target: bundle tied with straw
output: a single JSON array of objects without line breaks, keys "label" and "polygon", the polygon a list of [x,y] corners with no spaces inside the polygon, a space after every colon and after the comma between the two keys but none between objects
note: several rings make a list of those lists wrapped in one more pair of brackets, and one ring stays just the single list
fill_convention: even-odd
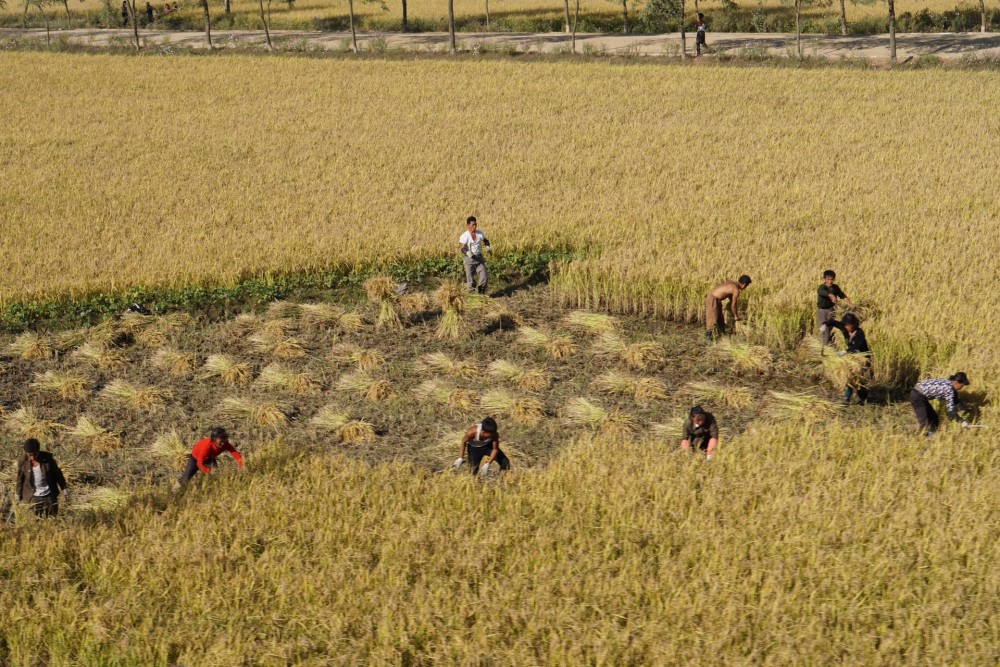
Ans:
[{"label": "bundle tied with straw", "polygon": [[376,276],[365,281],[364,287],[369,299],[380,306],[376,322],[376,331],[402,331],[402,323],[396,310],[395,303],[397,296],[395,292],[396,286],[395,282],[387,276]]},{"label": "bundle tied with straw", "polygon": [[448,282],[441,285],[435,292],[435,298],[442,312],[442,316],[436,331],[437,338],[447,340],[457,340],[462,336],[464,329],[464,315],[466,303],[464,291],[460,285]]}]

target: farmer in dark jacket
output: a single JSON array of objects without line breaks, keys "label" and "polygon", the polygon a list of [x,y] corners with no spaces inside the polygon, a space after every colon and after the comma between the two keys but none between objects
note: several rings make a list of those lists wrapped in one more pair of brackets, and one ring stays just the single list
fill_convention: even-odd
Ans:
[{"label": "farmer in dark jacket", "polygon": [[37,516],[56,516],[58,512],[58,499],[60,492],[67,489],[66,481],[52,454],[40,450],[40,443],[34,438],[25,441],[23,445],[24,453],[17,462],[16,490],[18,502],[28,504]]},{"label": "farmer in dark jacket", "polygon": [[705,453],[706,460],[710,460],[718,444],[718,425],[713,415],[696,405],[689,411],[689,416],[684,425],[683,436],[681,443],[681,450],[689,451],[692,447]]},{"label": "farmer in dark jacket", "polygon": [[871,364],[870,351],[865,334],[856,315],[849,313],[844,315],[840,322],[832,318],[825,321],[823,325],[829,331],[836,329],[844,335],[846,350],[839,352],[838,355],[859,354],[866,356],[865,362],[860,371],[857,378],[845,389],[844,396],[845,403],[849,403],[856,388],[859,403],[863,405],[868,401],[868,385],[870,381],[871,371]]}]

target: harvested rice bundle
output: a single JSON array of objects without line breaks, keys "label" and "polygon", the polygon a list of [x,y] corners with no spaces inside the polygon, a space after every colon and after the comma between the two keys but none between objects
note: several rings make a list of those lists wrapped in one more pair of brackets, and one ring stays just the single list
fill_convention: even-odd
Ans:
[{"label": "harvested rice bundle", "polygon": [[460,378],[470,379],[475,377],[478,372],[476,365],[471,361],[463,359],[454,360],[442,352],[424,354],[414,365],[414,369],[419,372],[433,372]]},{"label": "harvested rice bundle", "polygon": [[34,382],[30,385],[38,389],[56,394],[60,399],[78,401],[88,396],[90,384],[86,378],[82,376],[68,373],[63,373],[49,370],[44,373],[36,373]]},{"label": "harvested rice bundle", "polygon": [[524,326],[519,329],[519,342],[523,345],[544,351],[555,359],[560,359],[576,353],[576,346],[569,337],[545,333],[535,328]]},{"label": "harvested rice bundle", "polygon": [[522,325],[523,320],[519,313],[511,307],[510,302],[506,299],[492,299],[486,314],[487,321],[495,324],[501,330],[512,330]]},{"label": "harvested rice bundle", "polygon": [[592,385],[595,390],[605,394],[627,396],[632,396],[637,403],[645,403],[655,399],[666,399],[666,388],[663,382],[655,378],[639,377],[614,371],[609,371],[600,376],[593,381]]},{"label": "harvested rice bundle", "polygon": [[341,444],[359,444],[373,441],[376,435],[374,427],[371,423],[361,420],[352,420],[347,412],[342,411],[333,405],[327,405],[320,409],[310,422],[317,427],[331,432]]},{"label": "harvested rice bundle", "polygon": [[202,368],[202,379],[218,378],[223,384],[232,385],[248,384],[252,377],[251,371],[246,364],[238,362],[223,354],[213,354],[208,357]]},{"label": "harvested rice bundle", "polygon": [[615,318],[606,314],[579,310],[570,312],[563,320],[564,324],[568,327],[582,330],[588,332],[598,334],[604,332],[613,332],[618,330],[620,325],[619,321]]},{"label": "harvested rice bundle", "polygon": [[39,417],[32,407],[24,406],[6,416],[4,427],[21,438],[33,438],[43,441],[49,440],[60,430],[64,428],[60,423]]},{"label": "harvested rice bundle", "polygon": [[505,360],[496,360],[488,366],[488,373],[492,376],[516,385],[521,389],[527,391],[541,391],[548,388],[550,381],[549,376],[541,369],[527,367]]},{"label": "harvested rice bundle", "polygon": [[290,408],[282,403],[270,401],[254,402],[245,399],[233,398],[224,398],[218,408],[219,415],[227,419],[242,420],[262,428],[276,428],[286,426],[289,422],[289,416]]},{"label": "harvested rice bundle", "polygon": [[644,370],[653,364],[663,362],[665,355],[662,344],[650,341],[628,344],[616,333],[605,331],[599,335],[591,350],[598,355],[619,357],[630,369]]},{"label": "harvested rice bundle", "polygon": [[273,320],[278,319],[282,319],[293,318],[299,315],[300,307],[298,304],[284,300],[276,300],[269,304],[266,311],[266,318]]},{"label": "harvested rice bundle", "polygon": [[618,410],[609,411],[582,397],[577,397],[567,402],[562,411],[564,419],[571,425],[597,430],[610,435],[627,435],[635,431],[637,425],[633,417]]},{"label": "harvested rice bundle", "polygon": [[258,377],[257,382],[261,387],[267,389],[287,391],[294,394],[301,395],[314,394],[319,392],[321,388],[319,383],[313,374],[307,371],[299,372],[293,371],[280,364],[271,364],[263,369]]},{"label": "harvested rice bundle", "polygon": [[116,379],[104,387],[100,395],[104,398],[113,400],[130,409],[136,410],[153,411],[158,410],[164,406],[164,399],[171,397],[171,392],[154,386],[142,386],[120,379]]},{"label": "harvested rice bundle", "polygon": [[104,454],[123,448],[124,444],[120,437],[97,424],[85,415],[81,415],[73,428],[68,431],[69,435],[84,444],[89,451],[94,454]]},{"label": "harvested rice bundle", "polygon": [[88,342],[77,349],[73,354],[74,358],[104,371],[114,372],[124,369],[126,362],[124,355],[116,349],[110,348],[101,343]]},{"label": "harvested rice bundle", "polygon": [[395,308],[396,294],[396,283],[390,278],[386,276],[377,276],[367,280],[363,285],[370,300],[379,305],[379,311],[376,321],[376,331],[402,331],[402,323]]},{"label": "harvested rice bundle", "polygon": [[340,344],[333,346],[328,356],[331,361],[338,363],[354,363],[361,371],[370,371],[383,365],[385,361],[383,356],[378,350],[367,348],[363,348],[357,345],[349,344]]},{"label": "harvested rice bundle", "polygon": [[354,393],[372,402],[376,402],[384,400],[392,394],[391,384],[386,380],[372,378],[367,372],[359,370],[341,377],[337,384],[337,390]]},{"label": "harvested rice bundle", "polygon": [[33,332],[27,332],[18,336],[9,346],[9,350],[14,354],[25,360],[34,361],[48,358],[53,355],[54,349],[51,341],[47,336],[43,336]]},{"label": "harvested rice bundle", "polygon": [[160,457],[169,462],[172,468],[179,470],[184,468],[188,457],[190,448],[184,441],[175,429],[173,429],[158,436],[154,439],[150,449],[155,455]]},{"label": "harvested rice bundle", "polygon": [[468,390],[458,389],[440,380],[432,379],[421,383],[413,392],[422,398],[429,398],[448,407],[461,410],[469,410],[474,406],[479,404],[480,399],[478,393]]},{"label": "harvested rice bundle", "polygon": [[838,416],[841,411],[841,407],[835,403],[810,394],[781,392],[770,391],[769,395],[772,400],[768,410],[768,415],[778,420],[791,420],[796,419],[811,423],[828,421]]},{"label": "harvested rice bundle", "polygon": [[513,421],[528,425],[534,425],[541,421],[545,414],[543,404],[538,400],[531,398],[519,398],[505,390],[492,390],[482,395],[480,402],[481,408],[488,413],[500,413],[507,414]]},{"label": "harvested rice bundle", "polygon": [[260,354],[269,354],[282,359],[300,358],[306,356],[306,350],[303,344],[298,340],[294,338],[285,338],[277,336],[273,336],[262,333],[250,337],[249,340],[253,345],[256,352]]},{"label": "harvested rice bundle", "polygon": [[153,366],[175,377],[184,377],[188,376],[193,372],[195,363],[194,355],[176,350],[168,347],[159,349],[153,356],[151,362]]},{"label": "harvested rice bundle", "polygon": [[399,298],[399,307],[401,312],[408,316],[416,315],[430,310],[432,305],[432,299],[426,292],[412,292],[405,294]]},{"label": "harvested rice bundle", "polygon": [[727,338],[723,338],[710,347],[712,355],[729,363],[738,370],[759,373],[766,373],[770,371],[774,362],[770,351],[767,347],[740,342],[735,342]]},{"label": "harvested rice bundle", "polygon": [[718,405],[736,408],[746,408],[753,402],[753,395],[747,387],[724,386],[708,382],[692,382],[685,385],[680,391],[681,395],[686,397],[693,403],[700,403],[706,405]]},{"label": "harvested rice bundle", "polygon": [[447,340],[457,340],[463,335],[465,327],[464,314],[466,305],[465,292],[459,284],[449,282],[441,285],[435,292],[435,298],[442,312],[442,316],[436,331],[437,338]]}]

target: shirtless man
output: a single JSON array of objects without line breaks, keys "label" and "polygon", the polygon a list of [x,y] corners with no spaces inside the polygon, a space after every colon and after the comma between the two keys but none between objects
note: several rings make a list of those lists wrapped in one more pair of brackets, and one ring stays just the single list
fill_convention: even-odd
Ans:
[{"label": "shirtless man", "polygon": [[742,321],[737,311],[737,301],[741,292],[753,282],[748,275],[741,275],[737,281],[727,281],[715,287],[706,297],[706,338],[711,341],[725,333],[725,320],[723,302],[729,298],[731,311],[735,322]]}]

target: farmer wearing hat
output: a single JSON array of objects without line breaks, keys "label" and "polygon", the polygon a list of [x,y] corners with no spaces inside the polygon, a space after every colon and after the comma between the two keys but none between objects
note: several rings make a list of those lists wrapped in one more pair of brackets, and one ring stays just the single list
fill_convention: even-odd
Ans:
[{"label": "farmer wearing hat", "polygon": [[957,415],[959,410],[965,412],[965,408],[958,397],[957,392],[970,384],[965,372],[960,371],[947,378],[926,379],[920,382],[914,387],[910,394],[910,401],[922,431],[929,437],[936,431],[939,425],[939,417],[930,402],[931,399],[944,400],[948,417],[955,421],[960,421],[962,428],[969,428],[969,423]]},{"label": "farmer wearing hat", "polygon": [[870,378],[871,370],[870,352],[864,331],[860,327],[859,319],[853,313],[847,313],[840,322],[831,318],[826,320],[822,325],[828,331],[836,329],[844,335],[846,350],[840,351],[837,355],[861,354],[866,357],[865,363],[855,381],[845,389],[844,396],[845,403],[849,404],[856,388],[859,404],[867,403],[868,395],[867,385]]},{"label": "farmer wearing hat", "polygon": [[16,491],[18,502],[28,504],[37,516],[43,517],[56,516],[58,512],[58,500],[60,492],[64,491],[68,499],[67,482],[52,454],[41,450],[39,440],[33,438],[25,440],[22,447],[24,453],[17,461]]},{"label": "farmer wearing hat", "polygon": [[713,415],[705,410],[700,406],[696,405],[691,408],[683,429],[683,438],[680,446],[683,451],[689,451],[693,448],[705,453],[706,460],[710,460],[718,444],[718,425]]}]

